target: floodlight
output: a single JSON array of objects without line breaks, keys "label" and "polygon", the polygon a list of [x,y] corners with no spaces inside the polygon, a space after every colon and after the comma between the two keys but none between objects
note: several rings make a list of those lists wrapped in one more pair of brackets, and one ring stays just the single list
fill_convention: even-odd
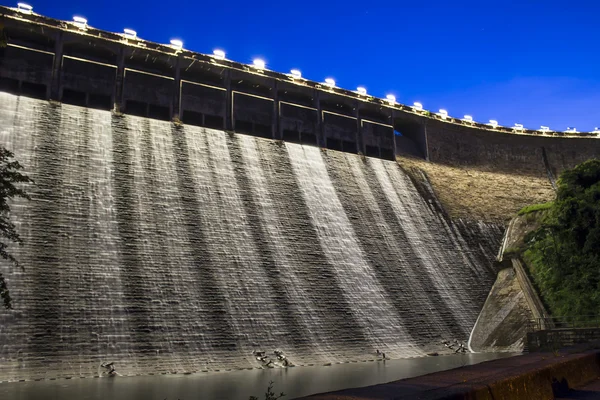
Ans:
[{"label": "floodlight", "polygon": [[226,54],[223,50],[219,49],[215,49],[214,51],[213,49],[213,57],[220,60],[224,60],[226,58]]},{"label": "floodlight", "polygon": [[335,87],[336,83],[334,79],[332,78],[327,78],[325,79],[325,83],[327,86],[334,87]]},{"label": "floodlight", "polygon": [[131,39],[136,39],[137,37],[137,32],[131,29],[125,28],[124,31],[124,36]]},{"label": "floodlight", "polygon": [[87,22],[88,22],[86,18],[79,16],[75,16],[73,17],[74,25],[81,29],[86,29],[87,27]]},{"label": "floodlight", "polygon": [[514,127],[513,128],[514,131],[522,131],[524,130],[524,126],[521,124],[515,123]]},{"label": "floodlight", "polygon": [[388,94],[387,96],[386,94],[386,99],[389,103],[394,104],[396,103],[396,97],[392,94]]},{"label": "floodlight", "polygon": [[442,119],[446,119],[448,117],[448,113],[447,110],[443,109],[440,109],[439,112],[439,114]]},{"label": "floodlight", "polygon": [[594,127],[596,128],[591,132],[595,134],[600,134],[600,129],[598,127]]},{"label": "floodlight", "polygon": [[576,128],[571,128],[569,126],[565,132],[566,133],[577,133],[577,132]]},{"label": "floodlight", "polygon": [[301,79],[302,77],[301,71],[297,69],[293,69],[290,71],[290,75],[295,79]]},{"label": "floodlight", "polygon": [[498,126],[498,121],[496,120],[490,120],[488,124],[489,125],[493,128],[499,127]]},{"label": "floodlight", "polygon": [[171,39],[170,42],[171,46],[177,49],[177,50],[181,50],[183,46],[183,42],[181,40],[177,39]]},{"label": "floodlight", "polygon": [[358,94],[365,96],[367,95],[367,91],[365,87],[359,86],[361,87],[357,87],[357,90]]},{"label": "floodlight", "polygon": [[17,6],[17,10],[25,14],[32,14],[32,9],[34,8],[30,5],[25,3],[18,3]]},{"label": "floodlight", "polygon": [[412,108],[418,111],[422,111],[423,109],[423,105],[419,102],[414,102]]},{"label": "floodlight", "polygon": [[541,126],[539,130],[537,130],[543,133],[548,133],[550,130],[551,129],[547,126]]},{"label": "floodlight", "polygon": [[468,122],[466,123],[471,123],[471,125],[474,121],[473,122],[473,117],[469,115],[464,115],[463,121]]},{"label": "floodlight", "polygon": [[263,70],[261,69],[265,69],[266,64],[265,61],[259,58],[257,58],[253,60],[253,66],[258,69]]}]

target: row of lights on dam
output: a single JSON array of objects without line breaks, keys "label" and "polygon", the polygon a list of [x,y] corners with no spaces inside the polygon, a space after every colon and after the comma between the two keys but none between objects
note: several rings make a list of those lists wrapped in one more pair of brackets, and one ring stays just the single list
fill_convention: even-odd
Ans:
[{"label": "row of lights on dam", "polygon": [[[85,30],[88,26],[86,18],[79,16],[74,16],[72,22],[78,29]],[[260,71],[266,69],[266,63],[263,59],[255,58],[250,66]],[[126,27],[122,35],[127,39],[134,40],[138,40],[137,32]],[[18,3],[18,11],[27,14],[33,14],[33,7],[25,3]],[[226,54],[224,50],[216,48],[213,52],[212,57],[217,60],[226,60]],[[180,52],[183,48],[183,42],[178,39],[170,39],[170,46]],[[302,74],[299,69],[293,69],[287,75],[294,80],[303,80]],[[415,101],[411,107],[415,112],[424,113],[428,112],[423,107],[422,103]],[[329,77],[324,80],[323,85],[332,88],[336,88],[336,81]],[[369,97],[366,87],[360,86],[355,91],[360,96]],[[387,94],[385,100],[392,105],[397,105],[395,94]],[[447,110],[441,108],[437,114],[443,120],[450,118]],[[465,115],[461,120],[466,124],[475,124],[474,118],[470,115]],[[491,120],[486,124],[494,130],[500,126],[497,120]],[[523,132],[525,129],[523,125],[517,123],[511,128],[516,132]],[[537,130],[542,133],[548,133],[553,131],[547,126],[542,126]],[[576,128],[568,127],[565,133],[577,133]],[[597,126],[592,133],[596,134],[600,134],[600,130]]]}]

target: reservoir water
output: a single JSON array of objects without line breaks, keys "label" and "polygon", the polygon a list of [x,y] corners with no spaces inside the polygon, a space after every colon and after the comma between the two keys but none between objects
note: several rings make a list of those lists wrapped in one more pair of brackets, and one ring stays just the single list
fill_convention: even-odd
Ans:
[{"label": "reservoir water", "polygon": [[274,382],[274,390],[277,394],[282,391],[286,394],[284,400],[290,400],[297,397],[355,387],[363,387],[431,373],[513,355],[508,353],[476,353],[467,354],[372,362],[347,363],[328,366],[301,367],[186,375],[169,375],[134,377],[94,378],[31,382],[17,382],[0,384],[0,398],[15,400],[183,400],[247,400],[252,394],[262,400],[270,380]]}]

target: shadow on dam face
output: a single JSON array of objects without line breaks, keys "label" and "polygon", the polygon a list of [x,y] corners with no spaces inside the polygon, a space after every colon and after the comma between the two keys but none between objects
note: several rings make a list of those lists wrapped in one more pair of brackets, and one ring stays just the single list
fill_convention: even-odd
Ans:
[{"label": "shadow on dam face", "polygon": [[192,126],[178,127],[168,122],[89,109],[0,93],[0,141],[14,152],[38,185],[29,188],[33,201],[16,201],[13,216],[25,244],[13,251],[26,270],[5,270],[17,312],[0,311],[0,343],[1,355],[0,376],[4,380],[97,375],[100,363],[113,360],[123,375],[221,370],[262,367],[252,352],[281,350],[294,365],[310,365],[374,359],[377,349],[391,358],[413,357],[440,350],[442,340],[466,340],[496,275],[491,267],[494,252],[471,252],[481,241],[500,242],[502,229],[495,225],[457,226],[426,201],[395,162]]},{"label": "shadow on dam face", "polygon": [[394,120],[394,130],[396,134],[396,150],[397,154],[409,155],[425,159],[427,158],[427,148],[426,129],[424,123],[420,121],[415,121],[408,119],[402,119],[398,118]]}]

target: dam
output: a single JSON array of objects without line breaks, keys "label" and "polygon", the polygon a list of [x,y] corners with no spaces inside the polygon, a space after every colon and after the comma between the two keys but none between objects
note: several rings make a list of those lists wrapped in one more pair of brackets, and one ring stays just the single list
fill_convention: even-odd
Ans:
[{"label": "dam", "polygon": [[[489,262],[503,233],[496,225],[454,225],[423,198],[397,163],[290,143],[280,144],[265,139],[196,127],[175,127],[170,123],[57,104],[2,93],[1,139],[18,155],[36,184],[31,189],[32,201],[15,203],[13,216],[26,245],[14,249],[25,270],[12,269],[7,275],[15,301],[15,312],[2,313],[1,347],[3,376],[19,377],[23,370],[41,370],[51,360],[62,373],[94,375],[100,362],[113,359],[124,373],[145,373],[157,368],[182,372],[259,366],[252,351],[281,349],[293,363],[324,363],[372,357],[377,349],[394,358],[421,356],[436,349],[445,338],[466,340],[495,275]],[[479,249],[465,238],[477,237],[487,248]]]},{"label": "dam", "polygon": [[424,113],[417,109],[310,82],[297,82],[293,77],[118,35],[1,7],[2,19],[9,40],[0,60],[0,143],[14,152],[35,184],[28,188],[32,201],[15,200],[11,215],[25,244],[10,249],[23,266],[23,270],[2,265],[16,309],[0,311],[0,377],[6,381],[96,376],[102,362],[114,361],[123,376],[262,368],[254,352],[281,350],[294,365],[317,365],[372,360],[379,351],[391,358],[417,357],[443,350],[443,340],[467,340],[497,275],[493,262],[505,228],[499,221],[449,216],[425,175],[408,174],[395,160],[403,154],[441,165],[459,165],[500,173],[513,173],[541,180],[547,187],[559,171],[598,153],[600,141],[591,133],[575,137],[483,125]]}]

